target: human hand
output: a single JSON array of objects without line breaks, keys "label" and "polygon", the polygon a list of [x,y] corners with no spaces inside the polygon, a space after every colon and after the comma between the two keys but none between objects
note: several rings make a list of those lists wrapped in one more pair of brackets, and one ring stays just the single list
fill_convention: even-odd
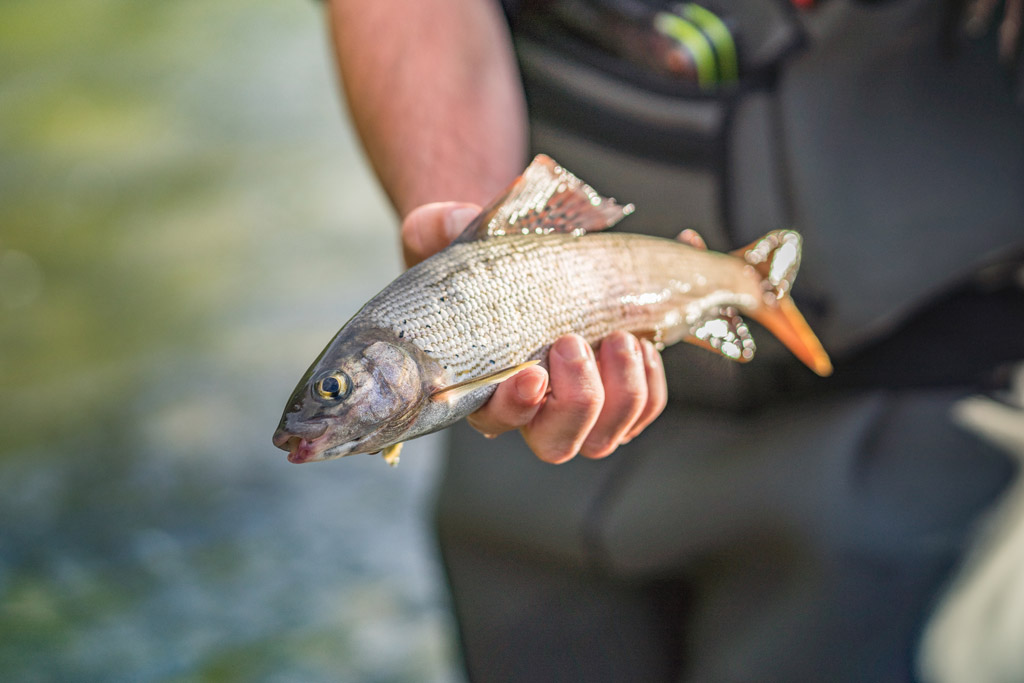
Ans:
[{"label": "human hand", "polygon": [[[537,366],[528,367],[499,385],[489,401],[468,418],[469,424],[489,438],[518,428],[531,449],[542,461],[558,464],[573,458],[577,453],[590,458],[602,458],[609,455],[620,445],[634,438],[661,413],[667,403],[667,384],[660,355],[651,342],[620,331],[610,335],[601,343],[597,353],[578,335],[565,335],[552,344],[548,359],[549,371]],[[406,266],[412,266],[439,251],[458,236],[481,209],[477,205],[451,202],[424,205],[410,212],[403,222],[401,234]]]}]

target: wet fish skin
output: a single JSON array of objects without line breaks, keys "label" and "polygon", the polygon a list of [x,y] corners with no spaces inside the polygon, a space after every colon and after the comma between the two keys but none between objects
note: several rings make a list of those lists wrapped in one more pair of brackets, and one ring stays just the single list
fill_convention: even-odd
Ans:
[{"label": "wet fish skin", "polygon": [[[330,459],[353,453],[376,452],[403,440],[402,435],[429,399],[432,383],[423,379],[437,375],[437,361],[425,354],[414,345],[385,330],[347,324],[302,377],[289,400],[273,440],[278,447],[289,451],[289,460],[296,463]],[[343,400],[334,400],[320,396],[315,389],[317,382],[340,371],[346,373],[353,386],[352,393]]]},{"label": "wet fish skin", "polygon": [[[290,400],[274,438],[275,445],[288,450],[291,462],[322,460],[355,453],[373,452],[446,427],[482,406],[499,382],[528,361],[545,361],[550,344],[565,334],[577,333],[594,345],[614,330],[623,329],[667,345],[685,339],[741,361],[751,360],[755,347],[737,312],[749,314],[765,323],[818,372],[827,372],[827,357],[787,297],[799,263],[799,235],[778,230],[738,253],[722,254],[678,241],[625,233],[584,233],[614,223],[630,210],[600,197],[549,159],[539,157],[507,195],[487,209],[459,241],[407,271],[374,297],[346,324],[301,379]],[[317,382],[342,371],[351,381],[352,392],[342,401],[317,394]]]},{"label": "wet fish skin", "polygon": [[[557,233],[545,236],[521,235],[454,245],[405,273],[364,306],[344,328],[299,383],[290,403],[301,410],[286,413],[282,426],[296,437],[306,425],[338,424],[330,444],[307,438],[314,448],[324,446],[323,459],[338,453],[376,452],[394,440],[404,440],[445,427],[482,406],[497,387],[493,383],[450,401],[429,401],[429,397],[441,389],[534,359],[544,360],[554,339],[576,332],[593,345],[618,328],[673,344],[689,326],[680,311],[699,297],[715,295],[694,261],[716,260],[720,256],[668,240],[631,234],[594,234],[583,237]],[[342,403],[319,399],[308,389],[315,381],[341,370],[351,376],[355,392]],[[760,294],[755,282],[733,267],[731,288],[748,290],[717,302],[749,307]],[[623,260],[647,264],[644,268],[622,267]],[[690,274],[687,281],[672,278],[671,272]],[[293,460],[304,460],[305,451],[293,453]]]},{"label": "wet fish skin", "polygon": [[362,309],[350,324],[376,329],[388,329],[441,362],[445,376],[442,386],[489,374],[533,358],[544,359],[549,345],[560,336],[575,332],[594,345],[614,330],[624,329],[670,345],[686,335],[702,311],[712,305],[756,309],[763,295],[760,281],[746,273],[746,264],[729,255],[699,250],[676,241],[625,233],[596,233],[583,236],[555,233],[546,236],[518,235],[454,245],[400,277]]}]

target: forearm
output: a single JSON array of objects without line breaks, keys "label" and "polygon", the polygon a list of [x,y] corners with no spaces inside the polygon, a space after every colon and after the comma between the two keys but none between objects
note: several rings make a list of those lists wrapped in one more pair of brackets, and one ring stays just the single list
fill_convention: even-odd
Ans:
[{"label": "forearm", "polygon": [[497,0],[330,0],[331,23],[340,75],[354,123],[375,171],[401,217],[426,202],[452,200],[486,203],[524,167],[526,148],[526,120],[523,96],[506,26]]}]

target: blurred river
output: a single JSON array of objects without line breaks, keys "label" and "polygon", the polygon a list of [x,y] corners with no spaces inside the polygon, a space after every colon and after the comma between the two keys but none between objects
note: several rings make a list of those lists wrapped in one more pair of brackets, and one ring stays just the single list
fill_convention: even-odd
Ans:
[{"label": "blurred river", "polygon": [[5,0],[0,6],[0,680],[22,681],[457,681],[451,622],[429,530],[429,499],[437,456],[429,438],[409,444],[396,471],[372,455],[300,468],[269,442],[281,410],[299,375],[354,310],[400,271],[394,219],[361,156],[339,105],[321,7],[311,0],[142,3],[125,0]]}]

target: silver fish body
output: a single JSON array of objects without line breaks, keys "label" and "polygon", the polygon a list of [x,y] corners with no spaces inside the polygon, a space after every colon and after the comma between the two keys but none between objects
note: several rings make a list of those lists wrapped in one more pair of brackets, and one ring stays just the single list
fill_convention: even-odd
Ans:
[{"label": "silver fish body", "polygon": [[[514,187],[496,207],[515,206],[519,220],[482,220],[476,231],[402,274],[358,311],[336,336],[299,383],[273,440],[297,463],[357,453],[378,451],[448,426],[482,406],[500,382],[530,361],[545,361],[550,344],[565,334],[577,333],[594,345],[614,330],[625,330],[666,345],[686,339],[739,361],[751,360],[756,349],[738,313],[760,318],[785,296],[799,264],[799,235],[777,230],[737,255],[713,252],[684,242],[627,233],[587,233],[578,226],[603,227],[629,212],[605,199],[598,201],[587,186],[565,188],[564,171],[545,159],[551,192],[542,196],[541,210],[523,211]],[[559,190],[586,198],[573,221],[550,207]],[[340,380],[349,393],[340,400],[322,388],[336,389]],[[529,194],[530,206],[540,201]]]},{"label": "silver fish body", "polygon": [[453,385],[534,359],[544,360],[551,343],[562,335],[576,333],[594,345],[613,331],[623,329],[670,345],[683,337],[708,307],[728,305],[747,312],[756,309],[763,299],[759,281],[745,273],[745,264],[727,255],[694,248],[676,241],[625,233],[595,233],[582,236],[554,233],[545,236],[522,235],[454,245],[402,275],[372,300],[348,323],[359,328],[386,330],[412,343],[443,366],[438,387]]}]

